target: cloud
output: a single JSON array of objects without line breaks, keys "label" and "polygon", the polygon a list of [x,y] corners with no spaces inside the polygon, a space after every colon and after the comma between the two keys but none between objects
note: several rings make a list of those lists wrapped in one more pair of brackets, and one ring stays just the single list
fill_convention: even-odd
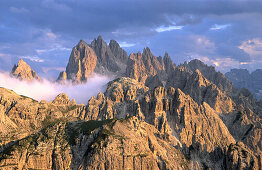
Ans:
[{"label": "cloud", "polygon": [[164,26],[161,26],[157,28],[156,29],[157,32],[162,32],[176,30],[180,30],[184,27],[182,26],[166,26],[168,27]]},{"label": "cloud", "polygon": [[136,45],[137,44],[124,42],[119,42],[120,47],[124,48],[125,47],[131,47]]},{"label": "cloud", "polygon": [[28,59],[34,62],[39,62],[40,63],[44,62],[44,60],[39,58],[38,56],[20,56],[21,58]]},{"label": "cloud", "polygon": [[214,30],[214,31],[218,30],[222,30],[227,28],[231,26],[231,24],[226,24],[222,25],[214,24],[210,29],[210,30]]},{"label": "cloud", "polygon": [[58,38],[57,37],[54,33],[50,32],[47,32],[46,34],[49,38],[54,39]]},{"label": "cloud", "polygon": [[262,60],[262,40],[258,38],[254,38],[254,39],[247,40],[242,42],[240,46],[239,45],[239,49],[241,49],[245,51],[247,53],[253,58],[255,59],[256,58],[261,58]]},{"label": "cloud", "polygon": [[34,81],[33,82],[21,81],[15,78],[9,76],[9,73],[2,73],[4,72],[0,73],[0,87],[2,87],[10,89],[16,92],[17,94],[26,96],[30,97],[39,101],[44,100],[50,101],[54,99],[58,94],[65,92],[70,98],[71,99],[75,99],[78,104],[87,104],[88,100],[93,96],[94,96],[99,92],[103,92],[105,91],[107,82],[111,80],[111,78],[99,75],[95,75],[94,77],[90,78],[86,84],[74,85],[68,82],[68,83],[63,85],[55,83],[49,81],[44,79],[42,82]]}]

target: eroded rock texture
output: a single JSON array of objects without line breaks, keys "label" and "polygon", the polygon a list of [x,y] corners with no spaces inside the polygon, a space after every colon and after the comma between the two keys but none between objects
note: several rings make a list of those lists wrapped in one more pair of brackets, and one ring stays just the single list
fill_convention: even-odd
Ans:
[{"label": "eroded rock texture", "polygon": [[94,74],[100,74],[112,76],[120,76],[125,72],[128,57],[126,52],[122,49],[116,41],[112,40],[110,41],[109,45],[103,40],[101,36],[98,36],[98,38],[93,40],[90,45],[82,40],[73,48],[65,72],[61,72],[57,80],[59,82],[65,82],[67,79],[77,84],[86,82],[88,78],[94,76]]}]

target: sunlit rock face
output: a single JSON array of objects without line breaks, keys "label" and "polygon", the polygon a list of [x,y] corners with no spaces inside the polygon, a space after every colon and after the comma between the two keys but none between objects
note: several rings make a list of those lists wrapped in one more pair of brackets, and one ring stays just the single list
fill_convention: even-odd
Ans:
[{"label": "sunlit rock face", "polygon": [[67,65],[66,70],[65,72],[61,72],[58,78],[58,81],[62,82],[67,80],[71,80],[76,83],[78,83],[85,82],[88,78],[94,74],[94,70],[96,66],[97,58],[97,57],[94,51],[87,43],[82,40],[73,48],[73,49],[70,56],[69,61]]},{"label": "sunlit rock face", "polygon": [[59,82],[65,82],[67,79],[77,84],[86,82],[88,78],[92,77],[95,74],[100,74],[115,77],[123,75],[126,68],[127,61],[128,57],[126,52],[122,49],[116,41],[112,40],[110,41],[109,45],[103,40],[101,36],[98,36],[98,38],[93,40],[90,45],[82,40],[73,48],[65,71],[61,72],[57,80]]},{"label": "sunlit rock face", "polygon": [[16,77],[21,80],[25,80],[30,81],[36,80],[40,81],[40,79],[36,72],[33,70],[31,68],[25,61],[22,60],[24,59],[20,59],[17,65],[13,65],[15,66],[12,68],[12,70],[11,74],[15,77]]},{"label": "sunlit rock face", "polygon": [[[225,168],[229,169],[240,166],[255,169],[260,166],[259,159],[261,145],[259,131],[261,132],[261,119],[257,116],[250,117],[250,113],[243,111],[242,115],[235,114],[236,110],[227,107],[217,110],[216,105],[210,105],[206,102],[195,101],[190,95],[195,96],[196,94],[185,94],[182,90],[171,87],[165,88],[161,86],[151,89],[134,79],[122,77],[110,82],[105,93],[99,93],[96,97],[92,97],[86,106],[75,104],[74,100],[70,101],[66,94],[60,94],[50,103],[43,101],[39,103],[29,98],[25,98],[3,88],[1,94],[5,96],[2,100],[2,108],[7,114],[0,119],[5,120],[5,131],[12,129],[13,136],[20,140],[9,145],[1,153],[1,166],[22,168],[34,168],[39,167],[48,169],[69,167],[75,169],[81,169],[101,167],[112,169],[121,167],[146,169],[150,168],[161,169],[173,168],[178,169],[200,169],[205,168],[218,169]],[[197,71],[191,77],[192,86],[206,87],[212,84]],[[229,99],[219,97],[215,100],[221,104]],[[21,107],[28,107],[30,115]],[[242,140],[242,145],[236,144],[236,140]],[[228,108],[228,112],[223,113],[222,110]],[[241,128],[242,134],[235,130]],[[201,92],[197,91],[197,96],[201,96]],[[250,124],[255,124],[255,128],[251,128]],[[23,132],[23,137],[16,134]],[[24,154],[30,155],[25,160]],[[242,152],[248,153],[247,158]],[[10,138],[5,143],[14,140]],[[237,163],[236,159],[242,161]]]}]

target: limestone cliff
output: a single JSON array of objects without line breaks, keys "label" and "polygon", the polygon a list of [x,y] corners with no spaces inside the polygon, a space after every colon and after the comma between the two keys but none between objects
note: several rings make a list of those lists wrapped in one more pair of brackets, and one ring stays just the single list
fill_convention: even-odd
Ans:
[{"label": "limestone cliff", "polygon": [[[76,105],[74,101],[70,101],[66,94],[59,94],[55,100],[49,103],[43,101],[39,103],[29,98],[20,96],[9,90],[2,89],[1,105],[6,116],[0,118],[7,120],[8,127],[14,130],[9,137],[4,136],[3,146],[0,152],[0,166],[9,169],[15,168],[22,169],[36,168],[49,169],[92,169],[96,168],[119,169],[135,168],[148,169],[202,169],[209,168],[214,169],[233,168],[239,165],[255,169],[261,166],[261,118],[247,107],[241,104],[242,110],[241,115],[234,115],[240,108],[236,107],[230,108],[233,110],[223,113],[215,108],[211,102],[203,97],[202,90],[211,87],[215,90],[218,97],[214,100],[219,103],[228,100],[225,93],[219,91],[217,87],[206,79],[197,69],[188,79],[197,92],[184,89],[187,94],[178,88],[171,87],[167,88],[161,87],[150,89],[142,83],[130,78],[119,78],[109,83],[105,93],[99,93],[96,97],[92,97],[86,106]],[[237,145],[236,141],[242,141],[242,146]],[[238,133],[237,129],[242,129]],[[187,85],[184,87],[192,87]]]},{"label": "limestone cliff", "polygon": [[[39,103],[29,98],[20,96],[9,90],[2,89],[1,104],[8,119],[9,128],[15,129],[11,138],[2,138],[6,140],[0,152],[0,166],[9,169],[15,168],[22,169],[38,168],[47,169],[92,169],[96,168],[119,169],[137,168],[144,169],[203,169],[207,168],[216,169],[231,169],[239,166],[257,170],[261,165],[261,118],[243,105],[242,115],[234,114],[241,108],[233,107],[231,111],[226,113],[218,113],[208,100],[195,101],[191,96],[202,96],[201,87],[206,88],[213,85],[218,95],[224,95],[197,70],[190,79],[193,86],[201,92],[195,94],[188,92],[188,95],[178,88],[170,88],[159,87],[151,90],[142,83],[130,78],[120,78],[108,83],[106,93],[99,93],[96,97],[92,97],[86,106],[76,105],[74,101],[70,101],[66,94],[59,94],[55,100],[49,103],[43,101]],[[22,134],[24,131],[24,136],[16,137],[17,133]],[[220,97],[215,101],[226,100]],[[20,126],[20,131],[16,130],[16,126]],[[241,145],[235,141],[242,141]]]},{"label": "limestone cliff", "polygon": [[80,83],[86,82],[88,78],[96,74],[100,74],[112,76],[121,76],[124,72],[126,68],[127,60],[128,57],[126,52],[122,49],[116,41],[112,40],[110,41],[109,45],[103,40],[101,36],[97,37],[99,38],[93,40],[90,46],[82,40],[73,48],[65,72],[61,72],[57,80],[59,82],[63,82],[69,80],[77,84]]},{"label": "limestone cliff", "polygon": [[[165,80],[165,78],[163,78],[168,76],[166,75],[174,71],[175,67],[175,66],[166,52],[164,58],[160,57],[155,57],[152,53],[148,47],[144,49],[142,54],[140,53],[134,53],[130,54],[127,66],[126,72],[126,76],[133,78],[144,83],[147,81],[152,81],[152,78],[155,76],[161,77],[161,79]],[[149,85],[150,87],[150,83],[146,83]]]},{"label": "limestone cliff", "polygon": [[65,72],[61,72],[57,80],[61,82],[65,81],[66,80],[71,80],[76,83],[86,82],[87,78],[88,78],[94,74],[94,70],[96,66],[97,61],[97,57],[95,53],[91,47],[85,42],[82,39],[73,49],[70,56],[69,61],[67,65],[66,70]]},{"label": "limestone cliff", "polygon": [[98,58],[98,63],[96,67],[96,72],[102,74],[122,74],[125,69],[126,65],[127,58],[128,58],[127,54],[119,45],[116,41],[112,40],[110,41],[109,45],[103,40],[102,36],[98,36],[98,38],[93,40],[91,43],[91,46],[94,50],[95,51]]},{"label": "limestone cliff", "polygon": [[0,109],[1,107],[0,116],[0,125],[1,129],[0,136],[0,145],[2,145],[21,138],[26,136],[39,130],[48,124],[54,119],[74,117],[85,111],[85,105],[77,105],[73,99],[71,102],[66,94],[62,94],[58,95],[54,101],[48,103],[44,100],[40,102],[25,96],[21,96],[10,90],[4,88],[0,88]]},{"label": "limestone cliff", "polygon": [[36,72],[32,70],[30,66],[24,61],[22,60],[24,59],[20,59],[17,65],[16,64],[13,66],[11,74],[15,77],[16,77],[21,80],[25,80],[30,81],[37,80],[39,81],[40,79]]}]

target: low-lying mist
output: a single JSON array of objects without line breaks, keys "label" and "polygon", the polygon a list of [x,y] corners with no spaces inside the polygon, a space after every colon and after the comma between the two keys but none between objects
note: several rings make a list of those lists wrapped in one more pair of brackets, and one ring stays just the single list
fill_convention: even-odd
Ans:
[{"label": "low-lying mist", "polygon": [[88,100],[93,96],[96,96],[98,92],[103,92],[106,90],[106,86],[109,81],[113,79],[112,78],[100,75],[96,75],[88,80],[87,83],[78,85],[72,85],[72,83],[68,82],[65,84],[60,84],[51,82],[43,78],[41,82],[37,81],[30,82],[24,81],[22,81],[16,78],[10,76],[9,73],[0,73],[0,87],[3,87],[15,91],[17,94],[26,96],[30,97],[39,101],[44,100],[50,101],[54,99],[57,95],[61,93],[65,93],[69,96],[70,100],[75,99],[78,104],[87,104]]}]

